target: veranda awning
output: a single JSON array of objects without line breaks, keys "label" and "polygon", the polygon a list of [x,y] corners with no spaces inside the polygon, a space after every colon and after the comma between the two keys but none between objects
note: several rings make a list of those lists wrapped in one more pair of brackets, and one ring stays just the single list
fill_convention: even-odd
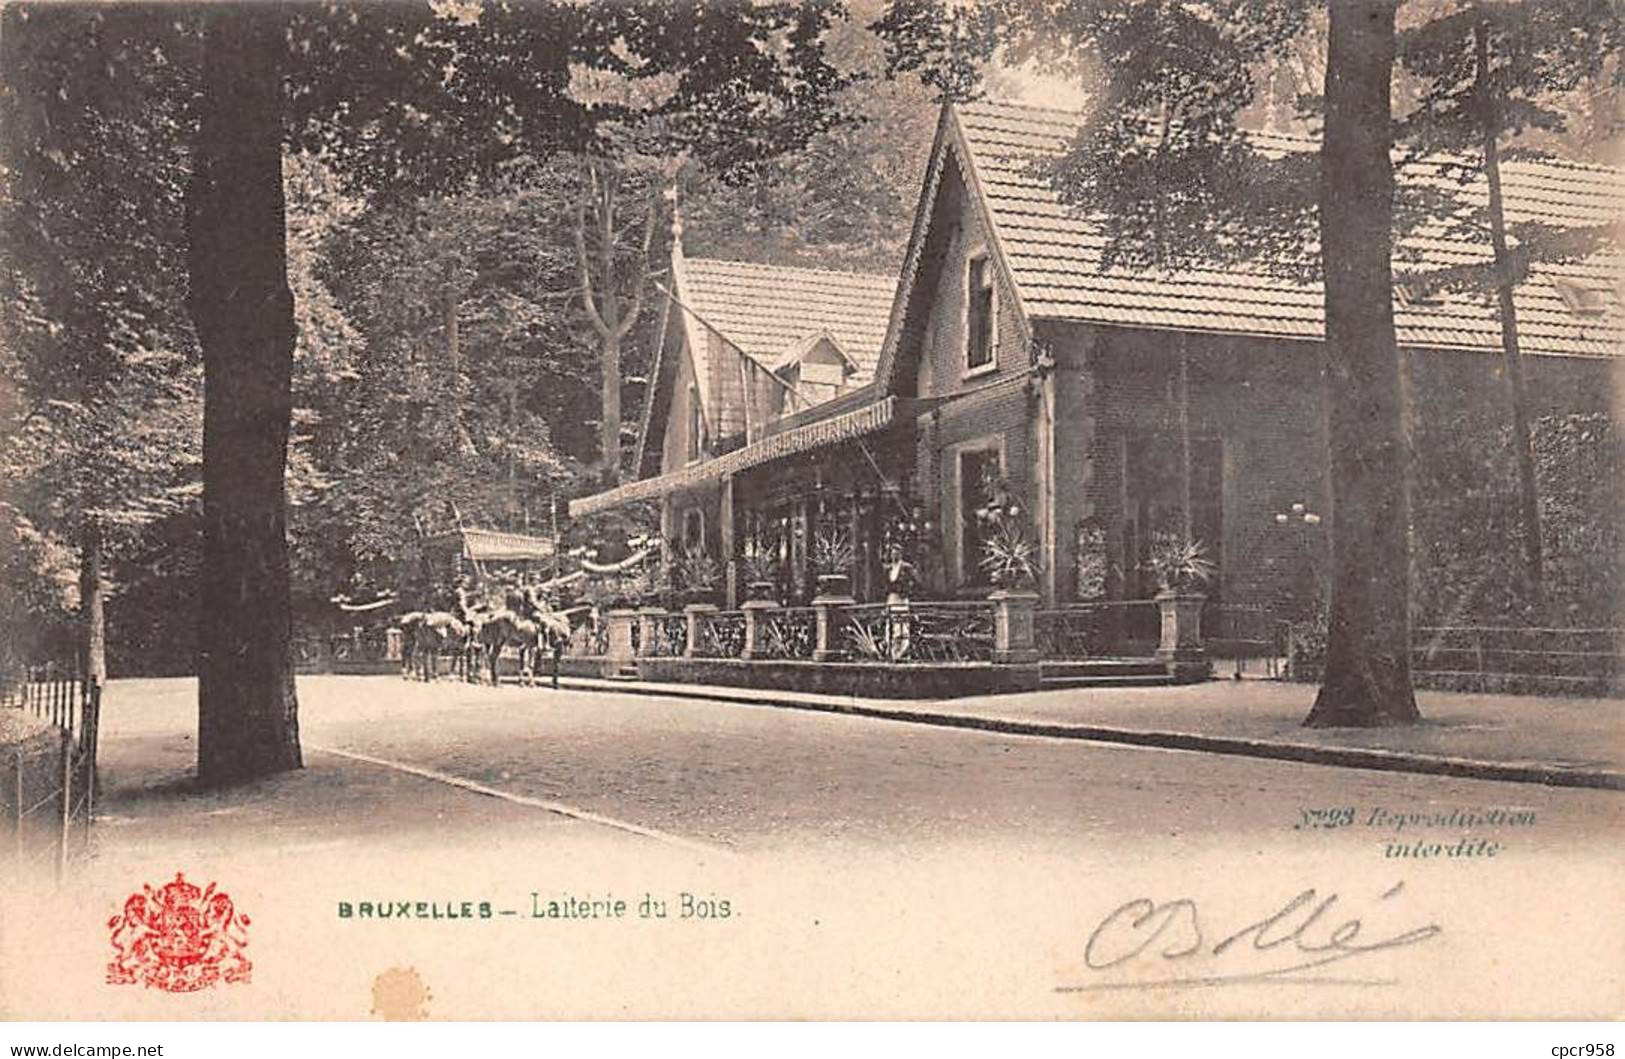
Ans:
[{"label": "veranda awning", "polygon": [[457,531],[461,534],[464,557],[476,562],[491,561],[498,562],[509,561],[546,560],[553,556],[555,548],[552,538],[501,531],[465,527]]},{"label": "veranda awning", "polygon": [[893,422],[897,397],[889,397],[840,415],[806,424],[764,438],[711,460],[655,477],[628,483],[607,491],[571,501],[569,507],[571,517],[580,518],[630,503],[658,498],[677,490],[720,479],[758,465],[880,431]]}]

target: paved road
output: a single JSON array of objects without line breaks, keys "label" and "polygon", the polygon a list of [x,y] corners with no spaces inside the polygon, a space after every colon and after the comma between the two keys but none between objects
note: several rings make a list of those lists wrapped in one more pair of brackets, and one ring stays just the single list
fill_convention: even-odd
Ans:
[{"label": "paved road", "polygon": [[[104,748],[107,814],[97,828],[98,854],[71,893],[33,923],[34,936],[74,938],[92,967],[106,939],[83,925],[136,883],[180,870],[229,883],[233,896],[257,910],[258,975],[306,1015],[354,1018],[376,971],[408,960],[433,982],[438,1014],[474,1017],[712,1014],[1143,1016],[1551,1016],[1617,1013],[1625,999],[1617,970],[1625,923],[1608,910],[1625,874],[1618,836],[1625,795],[1388,773],[975,732],[773,708],[594,693],[416,684],[388,678],[310,678],[299,687],[307,769],[224,792],[187,792],[196,691],[188,682],[117,682],[109,689]],[[1110,973],[1084,965],[1087,938],[1120,907],[1138,898],[1198,906],[1207,944],[1285,909],[1313,945],[1357,919],[1374,939],[1437,925],[1422,943],[1366,956],[1310,981],[1257,977],[1303,954],[1255,947],[1169,962],[1157,946]],[[734,909],[728,920],[562,924],[529,919],[534,894],[638,895],[652,891],[713,896]],[[435,922],[339,924],[338,901],[489,899],[516,916],[467,934]],[[1524,822],[1369,826],[1373,811],[1417,814],[1516,810]],[[40,978],[28,1010],[71,1011],[81,992]],[[1305,809],[1353,808],[1350,827],[1302,828]],[[1147,986],[1177,975],[1229,977],[1217,988]],[[1447,857],[1465,839],[1497,843],[1496,856]],[[1434,854],[1423,859],[1388,855],[1395,835]],[[1291,902],[1309,890],[1335,906],[1321,916]],[[332,937],[342,938],[345,959],[306,961]],[[138,997],[119,995],[132,1017],[160,1017]],[[255,994],[241,993],[231,1011],[252,1015]]]},{"label": "paved road", "polygon": [[[314,765],[328,748],[453,776],[526,798],[556,802],[635,825],[744,851],[973,843],[1022,843],[1052,849],[1087,847],[1128,836],[1168,843],[1375,841],[1376,831],[1362,827],[1335,833],[1293,831],[1301,810],[1345,805],[1419,812],[1488,805],[1533,809],[1545,840],[1583,840],[1616,832],[1625,815],[1625,799],[1615,794],[1364,771],[938,728],[774,708],[582,692],[417,684],[385,678],[314,678],[301,682],[301,720]],[[171,735],[192,721],[185,695],[128,695],[126,710],[110,718],[110,737]]]}]

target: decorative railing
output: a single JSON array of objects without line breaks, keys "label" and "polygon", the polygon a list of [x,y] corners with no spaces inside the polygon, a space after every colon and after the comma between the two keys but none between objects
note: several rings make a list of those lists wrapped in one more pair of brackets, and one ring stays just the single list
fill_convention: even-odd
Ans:
[{"label": "decorative railing", "polygon": [[599,615],[595,614],[584,618],[573,626],[563,653],[570,657],[600,657],[607,653],[608,645],[608,623]]},{"label": "decorative railing", "polygon": [[1054,660],[1083,659],[1148,653],[1148,648],[1156,647],[1160,633],[1160,608],[1154,599],[1080,603],[1053,610],[1040,610],[1035,613],[1034,634],[1040,658]]},{"label": "decorative railing", "polygon": [[848,658],[855,661],[909,663],[989,662],[994,655],[994,605],[985,601],[934,601],[856,605],[844,608],[839,613],[843,642]]},{"label": "decorative railing", "polygon": [[892,623],[894,607],[886,604],[861,604],[839,608],[835,615],[840,643],[851,661],[883,662],[899,660]]},{"label": "decorative railing", "polygon": [[697,625],[697,640],[694,652],[695,657],[722,658],[738,658],[742,655],[745,638],[745,617],[742,611],[717,611],[701,618]]},{"label": "decorative railing", "polygon": [[688,620],[685,614],[678,612],[653,615],[648,619],[649,641],[645,644],[640,643],[640,654],[650,657],[681,657],[686,653]]},{"label": "decorative railing", "polygon": [[902,656],[905,660],[921,662],[987,662],[992,660],[994,645],[994,609],[992,604],[984,601],[965,602],[927,602],[911,604],[909,610],[908,642]]},{"label": "decorative railing", "polygon": [[359,664],[378,665],[401,662],[401,644],[391,648],[389,631],[383,627],[331,634],[309,633],[295,633],[290,642],[292,657],[297,668],[302,671],[321,671],[327,667]]},{"label": "decorative railing", "polygon": [[384,629],[362,630],[358,635],[354,633],[333,635],[328,639],[330,656],[336,661],[357,661],[380,662],[386,660],[388,653],[387,637]]},{"label": "decorative railing", "polygon": [[775,609],[763,617],[759,637],[758,656],[765,659],[812,660],[816,642],[817,611],[809,607]]}]

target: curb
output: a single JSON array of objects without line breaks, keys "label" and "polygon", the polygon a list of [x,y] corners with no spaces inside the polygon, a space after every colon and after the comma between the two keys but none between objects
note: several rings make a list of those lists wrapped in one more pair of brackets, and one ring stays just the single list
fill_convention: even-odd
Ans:
[{"label": "curb", "polygon": [[1031,721],[956,713],[938,708],[925,709],[883,705],[877,701],[800,695],[774,696],[758,690],[691,685],[652,685],[640,682],[561,677],[560,689],[694,699],[815,712],[844,714],[942,727],[1189,751],[1350,768],[1587,789],[1625,790],[1625,772],[1603,769],[1571,768],[1543,762],[1504,762],[1368,748],[1260,740],[1167,730],[1130,729],[1097,725]]}]

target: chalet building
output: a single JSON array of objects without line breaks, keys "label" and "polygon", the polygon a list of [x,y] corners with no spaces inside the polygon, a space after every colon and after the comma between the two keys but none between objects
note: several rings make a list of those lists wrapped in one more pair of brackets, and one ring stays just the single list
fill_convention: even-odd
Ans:
[{"label": "chalet building", "polygon": [[[1143,598],[1153,593],[1143,568],[1153,533],[1186,533],[1203,542],[1220,571],[1210,592],[1226,602],[1272,605],[1291,593],[1304,542],[1281,530],[1279,514],[1328,509],[1323,392],[1322,289],[1244,268],[1138,273],[1100,268],[1103,237],[1030,173],[1031,159],[1070,138],[1077,119],[1067,112],[993,103],[943,108],[900,279],[679,258],[635,482],[571,504],[577,518],[632,500],[660,498],[668,533],[733,556],[747,533],[764,533],[783,544],[792,594],[806,590],[805,543],[820,518],[848,527],[861,546],[854,575],[859,599],[883,596],[878,549],[894,519],[927,536],[936,563],[923,571],[926,594],[985,596],[976,519],[985,480],[999,476],[1024,500],[1044,564],[1040,590],[1049,607],[1088,597]],[[1515,293],[1533,411],[1607,411],[1621,391],[1623,318],[1615,257],[1537,268]],[[1452,405],[1500,417],[1505,406],[1499,323],[1493,298],[1400,288],[1394,305],[1414,416]],[[1509,220],[1569,226],[1618,223],[1625,182],[1618,170],[1574,164],[1516,162],[1503,164]],[[1482,260],[1488,250],[1435,230],[1415,237],[1425,268]],[[1280,141],[1280,150],[1313,150],[1311,142]]]},{"label": "chalet building", "polygon": [[[681,547],[725,558],[738,555],[746,539],[779,549],[786,597],[805,598],[811,589],[807,550],[821,518],[848,526],[873,516],[887,481],[862,438],[883,445],[895,420],[892,403],[874,391],[873,379],[894,298],[894,280],[889,276],[686,257],[678,231],[674,244],[670,287],[663,290],[659,344],[635,462],[638,480],[571,504],[571,516],[578,518],[636,501],[659,500],[662,536]],[[738,595],[731,563],[724,593],[731,603]],[[859,551],[867,566],[879,563],[873,545]],[[865,529],[859,535],[866,545],[874,536]],[[862,585],[879,578],[858,575]],[[902,458],[889,452],[886,464]]]}]

